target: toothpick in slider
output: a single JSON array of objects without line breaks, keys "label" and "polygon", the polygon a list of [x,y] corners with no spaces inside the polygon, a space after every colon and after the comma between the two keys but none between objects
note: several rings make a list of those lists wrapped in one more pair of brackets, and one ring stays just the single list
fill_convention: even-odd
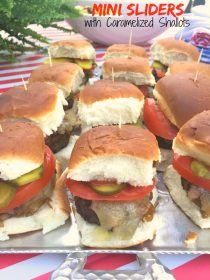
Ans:
[{"label": "toothpick in slider", "polygon": [[24,79],[22,75],[21,76],[21,77],[25,91],[27,91],[27,86]]},{"label": "toothpick in slider", "polygon": [[203,47],[202,49],[199,56],[198,61],[199,64],[202,57],[203,51]]},{"label": "toothpick in slider", "polygon": [[131,54],[132,40],[132,30],[131,30],[129,38],[128,52],[128,58],[131,58]]},{"label": "toothpick in slider", "polygon": [[59,182],[63,185],[64,184],[67,177],[68,172],[68,168],[66,168],[61,175],[58,180],[58,184]]},{"label": "toothpick in slider", "polygon": [[193,81],[196,82],[197,80],[199,71],[197,70]]},{"label": "toothpick in slider", "polygon": [[183,30],[180,35],[179,40],[182,40],[183,32]]},{"label": "toothpick in slider", "polygon": [[48,49],[48,50],[49,64],[51,68],[53,66],[52,61],[51,52],[50,54],[50,49]]},{"label": "toothpick in slider", "polygon": [[112,82],[114,83],[115,82],[114,77],[114,68],[112,66]]},{"label": "toothpick in slider", "polygon": [[4,132],[3,131],[1,124],[0,125],[0,133]]},{"label": "toothpick in slider", "polygon": [[[203,49],[202,49],[199,56],[197,63],[198,64],[199,64],[202,57],[203,51]],[[198,77],[199,70],[197,70],[194,78],[194,82],[196,82]]]},{"label": "toothpick in slider", "polygon": [[120,130],[121,129],[122,125],[121,113],[120,112],[119,125]]}]

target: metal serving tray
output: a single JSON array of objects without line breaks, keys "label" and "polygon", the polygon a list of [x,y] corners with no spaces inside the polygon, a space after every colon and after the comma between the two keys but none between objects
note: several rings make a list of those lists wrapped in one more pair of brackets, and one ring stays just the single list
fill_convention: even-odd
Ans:
[{"label": "metal serving tray", "polygon": [[[43,252],[60,253],[81,252],[89,253],[104,252],[108,252],[137,253],[141,251],[145,252],[160,253],[210,253],[210,229],[202,230],[191,221],[175,204],[172,200],[165,186],[162,181],[162,175],[159,175],[158,189],[159,197],[159,203],[156,209],[156,214],[159,220],[159,227],[155,237],[152,241],[148,241],[140,245],[121,250],[97,250],[88,248],[80,245],[80,238],[77,230],[77,226],[72,212],[71,217],[71,222],[69,221],[63,226],[45,235],[44,235],[39,231],[23,234],[19,234],[12,237],[9,241],[0,242],[0,252],[9,253],[32,252]],[[193,247],[187,247],[184,242],[186,236],[189,231],[197,232],[198,238]]]},{"label": "metal serving tray", "polygon": [[[91,253],[103,252],[134,253],[142,252],[163,253],[210,253],[210,229],[206,230],[202,230],[191,221],[175,204],[172,200],[163,182],[161,172],[158,176],[159,180],[158,185],[159,203],[156,209],[156,215],[159,220],[159,228],[157,231],[156,236],[152,241],[148,241],[141,245],[122,250],[107,250],[91,249],[80,245],[80,237],[78,233],[76,224],[73,213],[71,213],[71,219],[63,226],[45,235],[40,231],[16,235],[11,237],[9,241],[0,242],[0,253],[20,253],[31,252],[66,253],[74,252]],[[189,230],[198,233],[198,239],[194,246],[189,248],[184,243],[185,238]],[[94,77],[89,81],[92,83],[100,78],[101,72],[101,63],[98,63],[98,65],[94,72]]]},{"label": "metal serving tray", "polygon": [[135,270],[122,269],[112,270],[89,270],[85,268],[86,258],[87,260],[87,254],[83,253],[74,252],[69,254],[64,262],[51,276],[50,280],[65,280],[74,279],[81,280],[85,279],[90,280],[126,280],[124,279],[133,280],[175,280],[170,270],[161,264],[155,256],[150,253],[143,253],[135,255],[138,262],[138,268]]}]

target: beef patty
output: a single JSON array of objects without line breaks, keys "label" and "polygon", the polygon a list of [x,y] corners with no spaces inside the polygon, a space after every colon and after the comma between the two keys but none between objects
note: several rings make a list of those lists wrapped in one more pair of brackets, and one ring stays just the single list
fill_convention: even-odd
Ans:
[{"label": "beef patty", "polygon": [[[83,219],[89,223],[100,225],[101,225],[99,218],[96,212],[101,213],[104,217],[105,215],[109,216],[108,210],[109,208],[109,212],[113,211],[113,214],[116,210],[116,214],[120,212],[130,212],[129,209],[132,209],[131,208],[137,212],[140,219],[142,219],[149,209],[151,210],[151,204],[150,202],[152,198],[152,192],[151,195],[149,195],[140,200],[134,201],[125,201],[127,202],[121,201],[93,201],[84,199],[79,197],[75,197],[74,199],[77,212],[81,215]],[[126,213],[125,216],[132,215],[132,210],[131,213]],[[103,213],[100,212],[105,212]],[[112,215],[115,216],[117,215]]]},{"label": "beef patty", "polygon": [[75,197],[75,204],[77,211],[80,215],[85,220],[89,223],[99,225],[104,229],[115,234],[123,239],[130,239],[138,227],[141,221],[150,221],[153,219],[154,207],[151,207],[150,197],[149,195],[142,198],[144,199],[133,201],[91,201]]},{"label": "beef patty", "polygon": [[182,177],[181,178],[181,182],[184,189],[187,193],[188,198],[195,204],[200,208],[200,211],[203,218],[209,218],[210,216],[210,191],[208,190],[192,184],[188,181]]},{"label": "beef patty", "polygon": [[172,140],[168,140],[158,136],[156,136],[156,138],[158,142],[159,147],[163,149],[172,150],[172,145],[173,141]]},{"label": "beef patty", "polygon": [[73,130],[76,131],[80,128],[80,122],[76,114],[76,112],[74,108],[71,109],[66,111],[65,110],[65,115],[62,123],[58,128],[58,130],[52,134],[46,137],[45,140],[46,145],[48,145],[53,152],[53,153],[57,153],[58,152],[62,149],[66,147],[68,145],[70,136]]},{"label": "beef patty", "polygon": [[78,213],[83,217],[83,219],[90,223],[91,223],[95,224],[100,225],[100,223],[98,217],[94,211],[90,208],[92,203],[92,201],[91,200],[87,200],[77,197],[74,198],[76,208]]}]

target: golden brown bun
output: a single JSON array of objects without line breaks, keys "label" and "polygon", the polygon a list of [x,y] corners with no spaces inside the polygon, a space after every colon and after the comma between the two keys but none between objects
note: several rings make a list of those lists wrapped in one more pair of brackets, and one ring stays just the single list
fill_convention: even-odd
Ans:
[{"label": "golden brown bun", "polygon": [[193,46],[181,40],[178,40],[174,38],[166,38],[164,39],[158,40],[157,43],[158,44],[162,45],[166,51],[169,50],[173,49],[178,50],[182,50],[189,53],[195,60],[199,58],[199,52],[196,47]]},{"label": "golden brown bun", "polygon": [[[127,44],[115,44],[107,48],[106,52],[106,56],[108,56],[112,54],[112,53],[116,53],[120,55],[121,54],[127,54],[128,56],[129,49],[129,45]],[[131,56],[138,57],[147,57],[147,54],[144,48],[136,45],[134,45],[132,43],[130,51]]]},{"label": "golden brown bun", "polygon": [[81,83],[84,74],[81,68],[77,65],[73,63],[56,63],[51,66],[48,64],[39,66],[39,67],[34,70],[33,71],[29,79],[29,83],[36,82],[46,82],[55,84],[58,87],[63,90],[67,91],[69,94],[77,88]]},{"label": "golden brown bun", "polygon": [[112,67],[114,71],[115,72],[127,72],[142,73],[147,74],[151,73],[151,69],[149,65],[149,62],[147,58],[140,57],[136,57],[134,58],[113,58],[108,60],[104,62],[103,67],[103,71],[107,74],[111,74],[112,72]]},{"label": "golden brown bun", "polygon": [[54,195],[56,199],[57,205],[63,214],[67,216],[68,217],[71,211],[70,206],[69,200],[65,189],[66,174],[64,170],[64,173],[61,164],[57,159],[56,161],[56,177],[54,190],[53,195]]},{"label": "golden brown bun", "polygon": [[139,57],[126,58],[124,57],[115,57],[113,58],[107,59],[104,63],[102,69],[102,74],[104,79],[112,79],[112,73],[114,70],[114,79],[116,80],[127,81],[139,86],[142,85],[147,85],[154,86],[155,82],[154,76],[152,75],[151,70],[148,59],[147,58]]},{"label": "golden brown bun", "polygon": [[21,120],[10,119],[4,120],[0,122],[2,128],[2,132],[0,132],[0,160],[13,159],[27,160],[32,161],[40,165],[43,163],[44,155],[44,138],[41,129],[32,123]]},{"label": "golden brown bun", "polygon": [[64,57],[82,59],[88,59],[95,60],[95,55],[96,57],[95,50],[91,44],[88,41],[84,40],[62,40],[60,41],[55,42],[51,44],[50,43],[49,50],[50,52],[52,57]]},{"label": "golden brown bun", "polygon": [[168,74],[185,73],[197,73],[195,72],[199,71],[199,74],[207,75],[210,76],[210,65],[203,63],[199,63],[196,61],[190,61],[192,62],[186,61],[183,61],[179,62],[175,62],[169,66]]},{"label": "golden brown bun", "polygon": [[72,46],[76,48],[82,48],[80,49],[85,48],[91,46],[92,46],[88,41],[84,40],[59,40],[61,41],[57,41],[50,44],[50,46]]},{"label": "golden brown bun", "polygon": [[100,80],[98,81],[92,85],[87,85],[80,93],[79,97],[79,101],[86,104],[91,104],[95,102],[104,100],[108,99],[123,98],[130,98],[130,97],[141,100],[145,99],[143,94],[137,87],[130,83],[126,82],[115,81],[114,83],[110,80]]},{"label": "golden brown bun", "polygon": [[127,155],[142,159],[142,160],[155,161],[159,160],[159,151],[156,139],[154,135],[147,130],[142,128],[127,125],[123,125],[120,129],[118,126],[102,126],[94,128],[86,132],[80,136],[75,145],[68,166],[70,170],[88,159],[94,158],[95,156],[110,155],[118,156]]},{"label": "golden brown bun", "polygon": [[[159,55],[156,53],[160,52],[159,53],[161,63],[162,58],[164,61],[164,56],[168,55],[169,54],[174,55],[174,60],[185,60],[197,61],[199,57],[199,52],[196,47],[193,46],[181,40],[178,40],[174,38],[164,38],[166,39],[157,40],[159,41],[155,42],[151,48],[152,56],[155,58],[153,59],[158,59],[154,56]],[[177,56],[177,59],[175,59],[175,54],[182,54],[186,56],[185,59],[184,58],[184,56],[183,59]],[[167,63],[163,63],[166,64],[167,66]]]},{"label": "golden brown bun", "polygon": [[160,148],[161,157],[161,161],[157,166],[157,171],[164,172],[169,165],[171,164],[173,156],[173,151],[171,150]]},{"label": "golden brown bun", "polygon": [[206,76],[199,74],[196,81],[194,82],[195,74],[189,73],[184,74],[180,73],[167,76],[159,80],[155,87],[154,94],[158,101],[159,106],[168,119],[175,125],[179,128],[190,119],[197,114],[205,110],[210,110],[210,79]]},{"label": "golden brown bun", "polygon": [[166,185],[169,191],[171,196],[174,201],[191,220],[201,228],[204,229],[210,228],[210,219],[209,217],[203,218],[200,207],[193,201],[189,198],[187,193],[182,184],[182,179],[178,172],[174,169],[172,165],[170,165],[166,170],[166,171],[163,178],[164,178],[165,185]]},{"label": "golden brown bun", "polygon": [[30,118],[43,116],[53,111],[56,105],[58,89],[53,85],[49,85],[51,84],[36,82],[38,83],[27,84],[27,90],[25,90],[23,86],[14,87],[7,91],[2,93],[0,96],[0,119],[11,117],[15,117]]},{"label": "golden brown bun", "polygon": [[210,156],[209,158],[210,150],[210,111],[205,111],[195,116],[182,126],[174,141],[173,146],[174,150],[179,154],[183,154],[183,153],[194,157],[209,164],[210,164]]}]

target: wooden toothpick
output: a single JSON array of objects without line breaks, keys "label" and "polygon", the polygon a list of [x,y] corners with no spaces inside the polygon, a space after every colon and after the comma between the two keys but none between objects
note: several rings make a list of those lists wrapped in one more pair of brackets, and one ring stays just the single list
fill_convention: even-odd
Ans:
[{"label": "wooden toothpick", "polygon": [[114,83],[115,82],[114,77],[114,68],[112,66],[112,82]]},{"label": "wooden toothpick", "polygon": [[50,67],[52,67],[53,66],[52,61],[51,52],[50,54],[50,49],[48,47],[48,51],[49,63]]},{"label": "wooden toothpick", "polygon": [[68,168],[66,168],[63,172],[59,178],[59,181],[60,179],[62,183],[63,182],[66,180],[68,172]]},{"label": "wooden toothpick", "polygon": [[[203,49],[202,49],[199,56],[197,63],[197,66],[199,64],[202,57],[203,51]],[[196,82],[198,78],[199,70],[197,70],[194,78],[194,82]]]},{"label": "wooden toothpick", "polygon": [[131,30],[129,38],[128,52],[128,58],[131,58],[131,54],[132,40],[132,30]]},{"label": "wooden toothpick", "polygon": [[21,76],[21,77],[25,91],[27,91],[27,86],[24,79],[22,75]]},{"label": "wooden toothpick", "polygon": [[204,49],[202,49],[199,56],[198,61],[199,64],[202,57],[203,51],[203,50]]},{"label": "wooden toothpick", "polygon": [[121,130],[122,124],[121,114],[120,112],[119,123],[119,127]]},{"label": "wooden toothpick", "polygon": [[0,125],[0,133],[4,132],[3,131],[1,124]]},{"label": "wooden toothpick", "polygon": [[193,81],[196,82],[197,80],[199,71],[197,70]]}]

